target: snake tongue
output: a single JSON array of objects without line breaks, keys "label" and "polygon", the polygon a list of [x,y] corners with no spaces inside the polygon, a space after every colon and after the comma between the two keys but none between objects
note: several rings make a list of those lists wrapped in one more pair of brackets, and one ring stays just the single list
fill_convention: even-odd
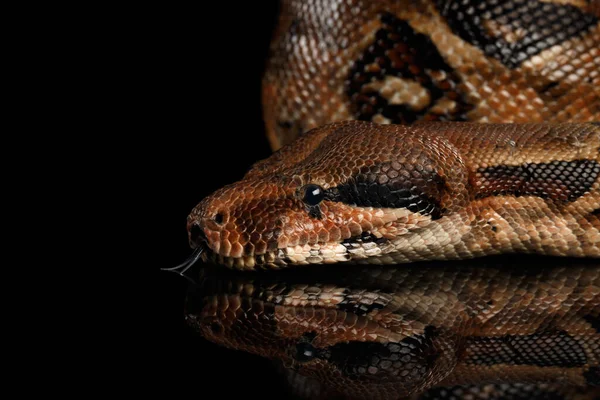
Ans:
[{"label": "snake tongue", "polygon": [[188,258],[182,263],[174,267],[170,268],[163,268],[160,270],[167,271],[171,271],[177,273],[190,281],[190,282],[195,283],[191,278],[185,275],[185,272],[189,270],[201,257],[204,251],[204,246],[198,246]]}]

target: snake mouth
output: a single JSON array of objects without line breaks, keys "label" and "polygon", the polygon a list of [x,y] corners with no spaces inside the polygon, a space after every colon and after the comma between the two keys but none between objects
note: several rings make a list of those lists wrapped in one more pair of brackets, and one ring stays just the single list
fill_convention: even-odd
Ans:
[{"label": "snake mouth", "polygon": [[225,266],[232,269],[241,270],[257,270],[278,269],[292,266],[316,264],[331,264],[351,261],[356,256],[355,252],[356,246],[350,246],[346,243],[339,243],[325,243],[281,248],[261,254],[253,254],[236,257],[222,255],[206,248],[202,256],[203,261]]},{"label": "snake mouth", "polygon": [[203,229],[197,224],[193,224],[190,228],[189,233],[189,243],[192,248],[205,247],[205,250],[209,248],[209,244],[208,239]]},{"label": "snake mouth", "polygon": [[241,270],[275,269],[277,269],[288,266],[289,262],[284,258],[280,258],[276,252],[269,252],[259,255],[249,255],[238,257],[224,256],[213,251],[206,251],[203,256],[203,261],[224,266],[232,269]]},{"label": "snake mouth", "polygon": [[364,263],[366,259],[382,256],[394,250],[393,241],[370,232],[365,231],[359,235],[351,237],[340,242],[324,242],[275,248],[260,254],[241,252],[235,255],[230,253],[222,254],[223,249],[219,247],[213,249],[208,243],[206,236],[198,234],[201,245],[204,249],[202,256],[203,261],[237,270],[260,270],[279,269],[292,266],[318,264],[357,263]]}]

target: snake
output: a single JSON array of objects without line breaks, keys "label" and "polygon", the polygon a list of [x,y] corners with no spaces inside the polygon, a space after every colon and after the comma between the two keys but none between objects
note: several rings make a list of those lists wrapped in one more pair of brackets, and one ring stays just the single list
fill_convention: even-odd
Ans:
[{"label": "snake", "polygon": [[[281,0],[262,85],[262,103],[266,135],[274,154],[255,163],[241,180],[227,185],[201,200],[187,218],[188,239],[194,254],[180,267],[185,270],[200,259],[220,266],[218,274],[265,271],[278,274],[247,283],[248,274],[211,298],[203,294],[201,310],[188,301],[186,320],[207,339],[221,345],[281,360],[285,376],[308,397],[396,398],[594,398],[598,391],[581,389],[598,385],[598,342],[600,226],[600,1],[570,0]],[[509,265],[486,267],[487,259],[505,255],[545,257],[565,263],[559,268],[514,270]],[[378,272],[384,287],[361,286]],[[288,280],[288,273],[299,273],[300,281]],[[324,274],[335,274],[334,283],[321,278]],[[318,278],[309,284],[313,267]]]},{"label": "snake", "polygon": [[595,399],[600,395],[600,266],[594,260],[550,257],[541,259],[513,255],[474,260],[388,266],[311,266],[280,271],[276,274],[209,268],[203,270],[198,284],[191,287],[186,297],[185,316],[187,323],[208,340],[223,346],[273,360],[294,393],[300,398],[395,399]]}]

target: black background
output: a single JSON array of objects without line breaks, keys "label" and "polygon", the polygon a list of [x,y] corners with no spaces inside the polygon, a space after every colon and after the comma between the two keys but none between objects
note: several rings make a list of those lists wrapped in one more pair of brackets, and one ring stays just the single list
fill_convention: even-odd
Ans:
[{"label": "black background", "polygon": [[143,116],[149,131],[158,135],[148,135],[139,151],[145,153],[142,175],[148,177],[152,193],[148,204],[151,220],[152,264],[158,276],[158,341],[147,350],[153,354],[160,348],[159,363],[160,382],[173,394],[181,391],[199,398],[234,398],[257,394],[262,398],[280,398],[283,388],[270,362],[259,357],[218,347],[206,341],[185,325],[183,314],[183,302],[188,281],[172,273],[158,270],[181,263],[191,252],[185,228],[187,215],[202,198],[224,185],[240,179],[252,164],[271,153],[265,134],[261,106],[261,80],[278,9],[277,0],[262,0],[236,3],[225,2],[203,5],[198,8],[174,8],[152,11],[153,20],[146,22],[152,29],[151,39],[141,34],[143,44],[149,47],[147,85],[143,84],[142,97],[146,97],[147,111]]}]

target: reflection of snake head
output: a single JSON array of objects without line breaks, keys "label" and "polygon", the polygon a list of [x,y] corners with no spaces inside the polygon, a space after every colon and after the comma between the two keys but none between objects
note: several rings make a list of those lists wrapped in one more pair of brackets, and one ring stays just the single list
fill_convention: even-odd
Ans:
[{"label": "reflection of snake head", "polygon": [[248,269],[263,265],[276,266],[316,263],[328,263],[381,256],[397,250],[393,241],[401,236],[423,242],[426,238],[412,237],[412,233],[464,206],[467,201],[466,172],[453,146],[441,137],[413,137],[407,129],[375,129],[371,124],[351,123],[324,127],[311,132],[302,140],[284,148],[270,158],[259,163],[240,181],[221,189],[202,201],[191,213],[188,223],[192,244],[203,240],[215,254],[215,261],[235,268]]},{"label": "reflection of snake head", "polygon": [[407,127],[350,121],[328,125],[315,129],[254,166],[241,181],[224,187],[203,200],[188,216],[188,228],[192,245],[203,243],[210,251],[203,256],[220,264],[239,269],[307,264],[321,264],[349,261],[376,263],[403,263],[421,260],[469,258],[514,251],[571,256],[600,256],[600,249],[594,231],[599,226],[597,210],[600,204],[599,184],[600,166],[597,149],[600,144],[598,129],[591,124],[554,125],[548,124],[420,124]]},{"label": "reflection of snake head", "polygon": [[[440,380],[453,369],[460,343],[460,337],[446,328],[433,326],[433,315],[420,315],[429,307],[440,307],[443,299],[434,294],[426,296],[430,301],[430,305],[418,304],[413,300],[396,298],[404,289],[394,292],[324,283],[329,279],[321,273],[304,269],[302,276],[285,275],[277,279],[252,276],[214,279],[188,296],[186,310],[187,321],[207,339],[220,345],[280,361],[286,367],[304,376],[313,377],[338,392],[351,394],[362,393],[412,393]],[[460,327],[464,314],[456,313],[448,317],[455,323],[454,329]],[[354,281],[373,278],[357,268]],[[447,304],[453,304],[457,300],[442,296]]]}]

